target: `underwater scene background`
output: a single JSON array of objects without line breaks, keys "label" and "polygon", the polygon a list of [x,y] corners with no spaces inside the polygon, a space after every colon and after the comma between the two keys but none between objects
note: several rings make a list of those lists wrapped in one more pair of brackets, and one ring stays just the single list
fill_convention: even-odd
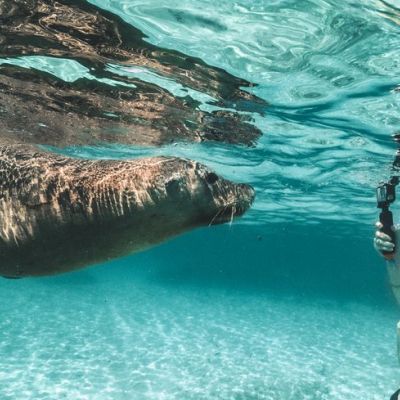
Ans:
[{"label": "underwater scene background", "polygon": [[56,277],[0,281],[0,399],[219,399],[318,400],[387,399],[400,385],[396,346],[396,324],[400,314],[388,286],[384,263],[371,246],[377,212],[374,192],[377,182],[388,177],[395,150],[390,135],[399,130],[400,114],[400,1],[343,1],[303,0],[194,2],[190,0],[104,1],[0,0],[0,127],[3,132],[74,157],[101,158],[128,158],[158,155],[173,155],[201,161],[229,179],[252,184],[256,191],[256,202],[245,216],[227,225],[196,230],[151,250],[92,268]]}]

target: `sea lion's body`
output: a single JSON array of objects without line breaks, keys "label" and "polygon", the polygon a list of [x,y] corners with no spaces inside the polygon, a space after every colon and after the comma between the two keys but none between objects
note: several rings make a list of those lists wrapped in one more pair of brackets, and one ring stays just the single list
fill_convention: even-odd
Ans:
[{"label": "sea lion's body", "polygon": [[254,192],[248,185],[236,185],[218,177],[201,164],[187,160],[160,157],[126,161],[73,159],[42,151],[33,146],[12,144],[0,146],[0,275],[11,277],[33,276],[60,273],[144,249],[187,230],[207,224],[223,222],[243,213],[250,206]]}]

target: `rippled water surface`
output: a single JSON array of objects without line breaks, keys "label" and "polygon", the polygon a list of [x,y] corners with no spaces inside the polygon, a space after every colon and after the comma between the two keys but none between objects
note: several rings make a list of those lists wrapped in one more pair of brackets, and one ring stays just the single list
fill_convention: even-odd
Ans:
[{"label": "rippled water surface", "polygon": [[[370,247],[376,213],[374,189],[378,181],[388,176],[395,149],[390,136],[400,127],[400,2],[375,0],[349,1],[247,1],[133,0],[61,1],[61,14],[51,10],[55,2],[42,0],[33,9],[43,17],[26,21],[35,2],[0,1],[0,128],[6,133],[74,157],[125,158],[166,154],[200,160],[231,180],[252,183],[258,196],[252,209],[233,225],[202,229],[147,252],[89,270],[53,278],[0,282],[0,394],[2,399],[219,399],[318,400],[387,399],[400,385],[394,333],[398,312],[386,283],[384,264]],[[73,9],[85,10],[72,16],[70,25],[66,16]]]},{"label": "rippled water surface", "polygon": [[[387,165],[391,160],[392,145],[389,135],[398,130],[400,119],[400,94],[396,89],[399,84],[399,35],[400,13],[397,2],[369,1],[353,2],[302,1],[203,2],[195,7],[191,1],[157,2],[101,2],[102,6],[116,13],[148,34],[150,42],[201,58],[257,85],[252,91],[270,103],[260,115],[253,113],[257,126],[264,132],[255,149],[226,151],[226,149],[214,149],[222,163],[231,170],[238,165],[238,152],[240,156],[240,174],[258,188],[257,221],[268,221],[288,218],[303,221],[316,218],[341,220],[345,219],[368,225],[374,218],[373,202],[371,190],[379,179],[387,173]],[[209,156],[210,152],[199,150],[204,160],[215,159],[215,155]]]}]

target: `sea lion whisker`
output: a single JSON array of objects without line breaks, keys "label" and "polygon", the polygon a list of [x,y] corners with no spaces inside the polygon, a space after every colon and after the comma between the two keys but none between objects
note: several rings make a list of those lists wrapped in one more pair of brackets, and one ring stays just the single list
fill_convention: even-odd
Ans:
[{"label": "sea lion whisker", "polygon": [[236,205],[233,205],[231,209],[231,216],[229,224],[231,227],[232,225],[234,215],[236,212]]},{"label": "sea lion whisker", "polygon": [[210,226],[211,226],[217,217],[226,210],[226,206],[225,208],[218,210],[217,212],[211,220],[209,224],[207,225]]},{"label": "sea lion whisker", "polygon": [[232,207],[231,214],[232,212],[231,219],[232,221],[234,215],[236,211],[236,205],[237,203],[233,201],[225,205],[224,207],[217,211],[217,212],[211,220],[208,226],[211,226],[217,217],[224,213],[229,207]]}]

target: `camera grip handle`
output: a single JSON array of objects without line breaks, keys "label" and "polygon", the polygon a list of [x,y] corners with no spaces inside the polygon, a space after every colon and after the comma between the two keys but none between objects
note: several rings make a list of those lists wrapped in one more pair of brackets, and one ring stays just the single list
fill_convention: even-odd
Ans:
[{"label": "camera grip handle", "polygon": [[[393,226],[393,215],[391,211],[387,210],[383,210],[379,215],[379,219],[382,225],[382,227],[380,231],[388,235],[391,239],[394,244],[396,243],[395,239],[396,237],[395,233],[392,228]],[[390,255],[395,253],[395,249],[394,247],[393,251],[383,251],[381,252],[385,255]]]}]

